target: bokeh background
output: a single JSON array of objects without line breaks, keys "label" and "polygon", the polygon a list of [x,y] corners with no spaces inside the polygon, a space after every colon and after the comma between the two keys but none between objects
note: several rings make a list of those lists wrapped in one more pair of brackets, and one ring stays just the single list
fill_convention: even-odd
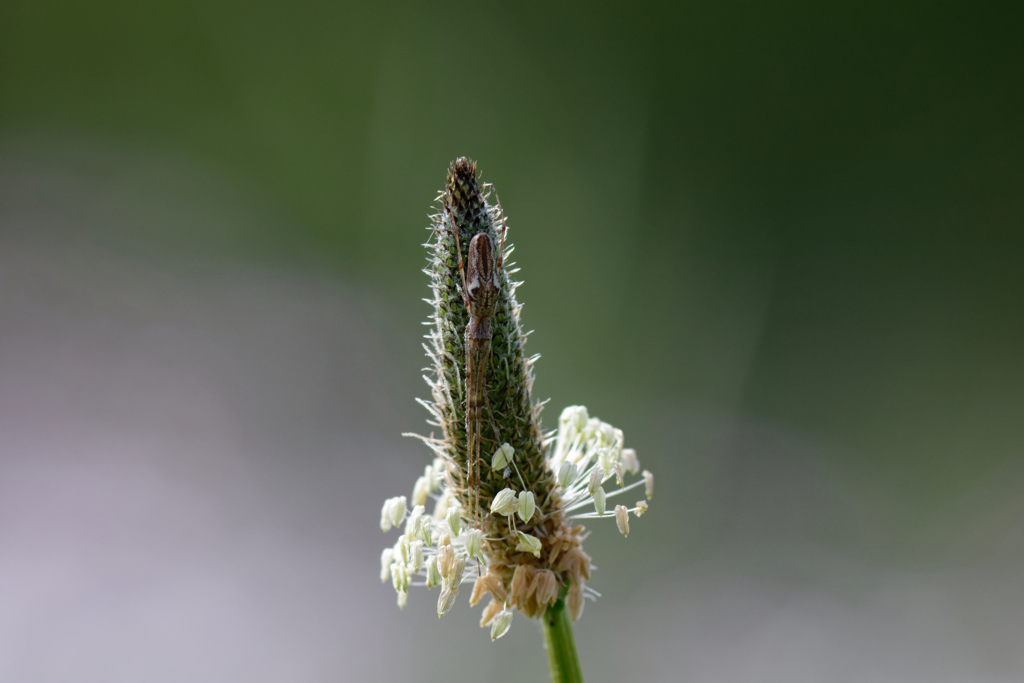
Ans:
[{"label": "bokeh background", "polygon": [[623,540],[612,523],[596,524],[587,545],[599,568],[591,584],[605,596],[588,606],[576,632],[587,680],[769,682],[1024,681],[1024,113],[1019,4],[903,3],[277,3],[6,0],[0,6],[0,680],[16,682],[524,681],[547,677],[538,624],[517,616],[509,635],[493,645],[465,603],[439,623],[433,593],[413,592],[404,612],[377,576],[380,549],[394,541],[377,528],[381,501],[410,491],[429,454],[400,432],[424,430],[421,336],[425,317],[424,226],[451,159],[469,154],[500,191],[525,285],[520,292],[532,352],[539,352],[537,398],[551,397],[547,426],[565,405],[580,403],[622,429],[658,482],[651,510]]}]

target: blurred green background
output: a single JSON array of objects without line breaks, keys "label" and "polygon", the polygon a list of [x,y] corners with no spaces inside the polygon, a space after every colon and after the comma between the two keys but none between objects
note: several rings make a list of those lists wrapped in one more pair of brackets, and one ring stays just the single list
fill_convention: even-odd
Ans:
[{"label": "blurred green background", "polygon": [[[613,615],[634,607],[635,666],[652,680],[676,680],[678,651],[702,642],[722,657],[688,670],[694,680],[776,680],[845,680],[1020,680],[1024,660],[1019,654],[1024,507],[1024,101],[1019,4],[766,3],[436,3],[8,2],[0,4],[0,182],[8,293],[7,373],[24,366],[25,339],[72,339],[82,325],[145,327],[156,336],[199,330],[229,359],[256,342],[267,352],[209,391],[238,414],[278,426],[260,466],[288,471],[298,435],[359,433],[363,449],[311,448],[310,467],[342,467],[359,452],[381,454],[359,465],[368,502],[344,522],[360,525],[347,556],[369,579],[365,609],[398,620],[389,587],[376,589],[376,500],[400,493],[374,481],[412,482],[426,457],[397,434],[422,429],[420,323],[426,317],[423,230],[451,159],[470,155],[500,192],[525,285],[519,292],[538,365],[537,397],[552,397],[549,426],[563,405],[579,403],[622,429],[658,479],[658,497],[627,543],[603,527],[590,542],[609,597],[588,608],[579,633],[586,671],[627,671],[604,646],[621,638]],[[719,615],[813,589],[838,600],[835,639],[738,647],[731,625],[716,632]],[[9,653],[10,672],[51,681],[42,622],[29,655]],[[345,339],[303,360],[303,344],[334,314]],[[729,575],[758,585],[737,606],[700,582]],[[175,373],[201,376],[224,367],[200,348],[171,362]],[[904,659],[849,633],[917,634]],[[515,665],[502,643],[477,656],[497,673]],[[41,383],[27,370],[5,405],[13,411]],[[42,309],[78,315],[67,327],[30,326]],[[343,665],[329,658],[304,680],[346,680]],[[923,611],[873,612],[862,604],[900,604],[877,595],[895,595]],[[334,388],[311,394],[290,380],[299,369]],[[90,284],[112,259],[129,270],[100,287]],[[820,664],[805,670],[772,655],[790,648]],[[122,668],[100,657],[96,680],[121,680]],[[328,527],[349,501],[309,513]],[[675,604],[665,593],[687,576],[700,576]],[[212,299],[224,307],[192,318],[191,301]],[[281,319],[264,319],[263,303],[281,295]],[[445,642],[427,603],[418,617]],[[934,623],[958,625],[952,634],[927,635]],[[231,666],[200,680],[235,680]],[[308,327],[288,328],[304,310]],[[357,383],[344,373],[368,367]]]}]

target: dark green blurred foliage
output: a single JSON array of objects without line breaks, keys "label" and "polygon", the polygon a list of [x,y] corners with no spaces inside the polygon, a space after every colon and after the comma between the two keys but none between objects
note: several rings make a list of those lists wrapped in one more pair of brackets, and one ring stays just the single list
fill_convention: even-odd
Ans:
[{"label": "dark green blurred foliage", "polygon": [[97,233],[94,238],[133,249],[265,262],[331,272],[381,293],[409,341],[393,344],[414,383],[426,280],[421,271],[428,212],[452,158],[469,154],[500,191],[524,279],[525,323],[536,330],[529,351],[543,353],[536,389],[557,407],[578,402],[625,430],[628,440],[672,479],[689,476],[700,454],[672,452],[672,423],[677,412],[772,425],[820,445],[835,466],[879,489],[896,515],[865,539],[877,550],[901,549],[919,524],[985,475],[1020,458],[1024,440],[1024,204],[1024,105],[1020,83],[1020,5],[849,3],[687,3],[554,6],[549,3],[405,3],[56,2],[8,0],[0,6],[0,129],[9,154],[34,140],[96,143],[194,160],[234,179],[288,220],[256,222],[226,234]]}]

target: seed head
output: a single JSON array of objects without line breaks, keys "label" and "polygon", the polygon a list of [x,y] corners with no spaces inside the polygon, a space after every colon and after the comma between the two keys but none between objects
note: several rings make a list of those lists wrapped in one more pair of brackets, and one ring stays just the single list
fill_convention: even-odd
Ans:
[{"label": "seed head", "polygon": [[[439,617],[453,609],[462,581],[473,581],[471,606],[491,595],[479,625],[491,627],[492,641],[509,630],[513,607],[528,617],[539,617],[563,595],[573,620],[581,615],[591,576],[591,558],[581,547],[586,531],[577,521],[604,516],[608,499],[642,485],[651,498],[654,477],[645,470],[641,481],[625,482],[640,469],[635,450],[624,448],[623,431],[590,415],[584,406],[570,406],[560,413],[557,430],[546,435],[541,428],[541,404],[532,399],[534,357],[527,357],[516,287],[505,218],[493,189],[480,182],[475,163],[463,157],[452,164],[427,245],[432,311],[426,349],[433,368],[427,378],[431,399],[421,402],[430,413],[431,437],[420,437],[434,454],[415,483],[410,500],[403,496],[386,500],[380,515],[383,532],[406,521],[403,535],[381,555],[381,579],[391,576],[401,607],[415,578],[430,588],[440,585],[437,607]],[[479,304],[480,278],[469,279],[466,267],[472,243],[485,246],[473,251],[473,273],[496,273],[487,286],[487,305]],[[614,517],[622,535],[628,534],[628,513],[644,514],[648,504],[642,500],[632,511],[616,504]],[[425,513],[429,498],[436,498],[431,516]],[[467,301],[477,315],[471,328]],[[479,380],[472,388],[467,383],[470,373]]]}]

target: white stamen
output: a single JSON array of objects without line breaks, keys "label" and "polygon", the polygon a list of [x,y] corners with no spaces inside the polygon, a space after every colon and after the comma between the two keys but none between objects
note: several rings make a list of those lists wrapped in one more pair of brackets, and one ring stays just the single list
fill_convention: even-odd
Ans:
[{"label": "white stamen", "polygon": [[491,503],[490,508],[492,512],[503,515],[507,517],[513,514],[517,511],[518,505],[516,494],[512,489],[506,488],[500,491],[494,498]]},{"label": "white stamen", "polygon": [[628,537],[629,531],[628,509],[622,505],[617,505],[615,508],[616,523],[620,532],[624,537]]}]

